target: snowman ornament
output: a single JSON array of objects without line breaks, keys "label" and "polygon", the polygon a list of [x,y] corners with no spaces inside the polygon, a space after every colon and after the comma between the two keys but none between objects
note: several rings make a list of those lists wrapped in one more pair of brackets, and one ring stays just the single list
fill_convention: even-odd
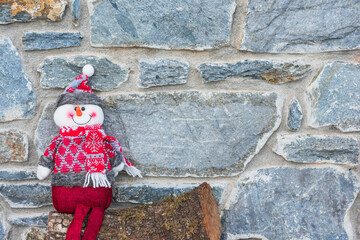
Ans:
[{"label": "snowman ornament", "polygon": [[[52,198],[54,207],[58,212],[75,214],[67,232],[66,240],[95,240],[102,224],[105,209],[109,208],[112,198],[112,184],[120,171],[125,170],[130,176],[142,178],[141,172],[130,162],[126,158],[118,141],[113,136],[107,136],[101,125],[105,122],[101,99],[95,95],[88,85],[88,78],[94,74],[94,68],[90,65],[84,65],[83,74],[76,78],[57,99],[54,115],[54,121],[59,128],[59,135],[53,139],[44,154],[40,157],[37,172],[38,179],[42,180],[52,174]],[[81,229],[83,220],[89,211],[90,213],[85,233],[81,239]]]}]

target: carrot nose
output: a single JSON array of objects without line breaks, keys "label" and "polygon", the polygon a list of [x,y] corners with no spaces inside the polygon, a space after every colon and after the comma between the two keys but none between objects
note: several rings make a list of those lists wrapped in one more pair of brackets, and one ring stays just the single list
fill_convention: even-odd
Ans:
[{"label": "carrot nose", "polygon": [[76,106],[76,114],[78,117],[82,116],[82,112],[79,106]]}]

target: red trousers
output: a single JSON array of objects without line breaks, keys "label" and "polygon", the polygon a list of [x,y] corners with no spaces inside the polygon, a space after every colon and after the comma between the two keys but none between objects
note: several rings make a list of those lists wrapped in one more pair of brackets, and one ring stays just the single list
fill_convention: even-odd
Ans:
[{"label": "red trousers", "polygon": [[107,188],[101,187],[97,188],[89,187],[72,187],[52,186],[52,198],[54,207],[58,212],[74,214],[74,217],[67,231],[66,240],[81,240],[81,229],[83,221],[87,214],[91,210],[84,235],[82,239],[85,240],[95,240],[100,229],[104,215],[104,211],[110,206],[112,199],[112,188]]}]

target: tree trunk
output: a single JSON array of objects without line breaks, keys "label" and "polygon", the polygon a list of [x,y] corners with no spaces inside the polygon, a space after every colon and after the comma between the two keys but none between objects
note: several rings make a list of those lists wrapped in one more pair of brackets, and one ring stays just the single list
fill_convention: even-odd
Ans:
[{"label": "tree trunk", "polygon": [[[113,210],[107,210],[97,239],[102,240],[181,240],[185,239],[198,240],[219,240],[221,235],[221,224],[217,205],[210,186],[205,182],[191,191],[174,198],[169,197],[160,202],[141,205],[125,209]],[[74,215],[54,212],[50,212],[47,231],[47,240],[56,240],[65,239],[67,229]],[[87,225],[84,223],[83,228]]]}]

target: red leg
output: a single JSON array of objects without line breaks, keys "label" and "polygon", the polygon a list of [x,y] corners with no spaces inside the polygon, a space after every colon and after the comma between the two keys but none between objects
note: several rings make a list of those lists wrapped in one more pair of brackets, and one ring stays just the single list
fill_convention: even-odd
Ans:
[{"label": "red leg", "polygon": [[95,240],[97,236],[103,221],[105,207],[93,207],[88,220],[86,229],[83,237],[82,240]]},{"label": "red leg", "polygon": [[79,204],[76,207],[74,217],[67,231],[66,240],[81,240],[81,229],[83,221],[90,209],[90,206],[87,206]]}]

